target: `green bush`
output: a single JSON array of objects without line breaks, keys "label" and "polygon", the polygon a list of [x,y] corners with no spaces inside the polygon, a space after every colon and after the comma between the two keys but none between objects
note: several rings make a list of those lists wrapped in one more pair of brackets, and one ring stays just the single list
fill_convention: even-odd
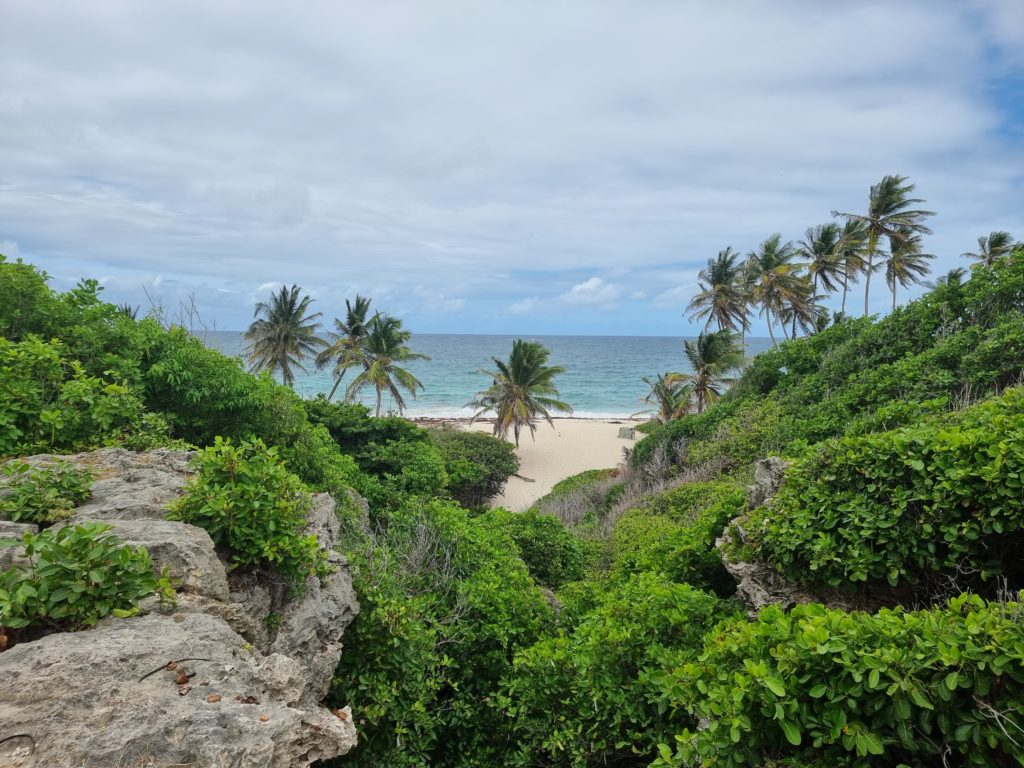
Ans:
[{"label": "green bush", "polygon": [[184,495],[172,502],[168,518],[196,525],[207,530],[216,546],[228,548],[234,566],[270,566],[293,587],[298,587],[310,576],[328,573],[327,554],[313,534],[304,534],[311,500],[300,480],[280,463],[276,448],[267,448],[261,440],[245,441],[236,446],[228,440],[218,438],[214,445],[201,451],[192,464],[197,473],[187,484]]},{"label": "green bush", "polygon": [[0,519],[5,519],[46,525],[68,518],[75,507],[89,498],[93,475],[86,469],[80,469],[66,462],[59,461],[47,466],[35,467],[23,462],[12,461],[2,467],[4,482],[0,487]]},{"label": "green bush", "polygon": [[937,765],[991,766],[1020,764],[1024,719],[1024,608],[1018,603],[988,603],[977,596],[962,595],[941,608],[921,611],[883,610],[876,615],[829,610],[819,605],[800,605],[788,613],[775,606],[763,609],[755,622],[736,619],[725,622],[706,635],[704,654],[660,677],[664,692],[663,707],[686,706],[692,717],[706,719],[705,728],[683,730],[676,753],[663,746],[661,765],[714,765],[726,768],[766,764],[770,760],[824,760],[830,765],[858,766]]},{"label": "green bush", "polygon": [[658,699],[659,690],[650,677],[669,663],[680,663],[699,654],[704,633],[723,616],[723,607],[717,598],[650,573],[636,576],[597,597],[595,605],[571,632],[544,639],[518,653],[500,702],[510,722],[515,747],[501,764],[515,766],[553,766],[644,765],[656,756],[657,743],[671,739],[682,717],[693,724],[678,707],[664,707]]},{"label": "green bush", "polygon": [[518,514],[502,509],[493,509],[481,516],[481,520],[504,531],[513,539],[532,577],[540,584],[555,589],[568,582],[575,581],[582,578],[589,558],[587,545],[568,531],[557,518],[530,510]]},{"label": "green bush", "polygon": [[0,338],[0,456],[43,451],[74,451],[116,443],[122,436],[135,430],[143,417],[143,406],[136,394],[129,387],[89,375],[77,360],[69,359],[62,344],[57,341],[47,343],[33,336],[16,343]]},{"label": "green bush", "polygon": [[447,472],[449,492],[454,499],[467,508],[482,507],[491,499],[501,493],[508,479],[519,470],[519,459],[512,444],[485,433],[446,428],[429,430],[430,437],[442,454]]},{"label": "green bush", "polygon": [[21,540],[2,540],[3,546],[19,545],[31,565],[16,565],[0,572],[0,626],[16,629],[43,625],[64,630],[75,630],[94,625],[100,619],[110,615],[125,617],[136,614],[141,599],[157,593],[163,599],[173,599],[173,592],[166,570],[159,576],[154,573],[149,554],[143,547],[128,547],[109,531],[111,527],[93,522],[45,530],[37,534],[25,533]]},{"label": "green bush", "polygon": [[501,679],[510,669],[514,649],[534,643],[551,621],[551,611],[530,577],[510,537],[451,502],[413,500],[381,519],[372,548],[352,554],[356,569],[355,586],[360,599],[360,614],[345,636],[346,649],[334,678],[330,701],[338,705],[347,704],[360,714],[360,745],[342,761],[344,765],[443,768],[448,766],[501,765],[508,745],[503,717],[494,704]]},{"label": "green bush", "polygon": [[747,527],[759,554],[795,580],[823,582],[835,586],[857,582],[888,580],[894,586],[904,580],[916,581],[931,573],[976,572],[983,580],[998,575],[1010,576],[1012,584],[1020,581],[1019,554],[1024,538],[1024,388],[959,413],[888,432],[823,443],[788,469],[779,492],[770,505],[754,513]]}]

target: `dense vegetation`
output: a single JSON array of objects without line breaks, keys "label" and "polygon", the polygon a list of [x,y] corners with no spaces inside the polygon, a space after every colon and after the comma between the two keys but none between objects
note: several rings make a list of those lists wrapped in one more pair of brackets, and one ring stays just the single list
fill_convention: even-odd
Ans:
[{"label": "dense vegetation", "polygon": [[[486,509],[486,501],[517,468],[510,446],[485,435],[429,431],[351,403],[300,399],[287,388],[205,347],[184,330],[131,316],[100,300],[95,282],[60,295],[29,265],[0,262],[0,457],[105,446],[193,445],[201,449],[196,478],[176,513],[205,525],[242,567],[273,567],[297,579],[317,569],[320,558],[300,526],[309,491],[329,491],[336,497],[362,611],[345,638],[345,653],[335,676],[330,703],[352,705],[361,742],[339,765],[431,767],[457,766],[828,765],[1015,765],[1024,761],[1024,614],[1019,601],[1024,503],[1021,486],[1024,349],[1024,248],[983,259],[966,275],[951,275],[922,298],[882,319],[841,319],[807,338],[790,340],[753,360],[727,392],[713,369],[701,409],[652,428],[624,467],[566,479],[524,515]],[[0,623],[10,627],[48,621],[83,627],[105,613],[131,611],[141,597],[161,589],[157,576],[100,532],[68,527],[28,540],[37,564],[2,571]],[[725,537],[730,557],[759,558],[793,581],[853,594],[884,587],[905,605],[861,613],[815,604],[745,614],[715,542]],[[775,453],[790,461],[780,492],[766,508],[748,510],[746,490],[754,461]],[[101,555],[95,592],[72,606],[61,586],[89,550]],[[360,317],[351,317],[325,360],[341,379],[348,367]],[[59,517],[67,506],[53,477],[54,501],[26,515]],[[3,500],[20,511],[17,479]]]}]

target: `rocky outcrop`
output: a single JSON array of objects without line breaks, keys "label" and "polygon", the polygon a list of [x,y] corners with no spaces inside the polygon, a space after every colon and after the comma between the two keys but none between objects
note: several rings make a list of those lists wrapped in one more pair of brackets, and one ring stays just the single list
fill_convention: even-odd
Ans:
[{"label": "rocky outcrop", "polygon": [[[20,540],[25,533],[38,533],[37,525],[0,520],[0,540],[7,539]],[[5,546],[0,543],[0,569],[8,568],[17,561],[19,548],[15,546]]]},{"label": "rocky outcrop", "polygon": [[[308,528],[329,551],[333,572],[322,580],[311,578],[294,598],[256,572],[229,572],[204,529],[164,519],[167,504],[180,494],[189,476],[187,452],[157,451],[142,453],[108,449],[60,459],[91,467],[96,476],[91,500],[76,509],[67,524],[89,520],[106,522],[129,544],[146,546],[158,568],[166,566],[178,584],[178,605],[170,615],[159,611],[154,598],[139,617],[106,620],[88,631],[54,634],[0,652],[0,767],[123,766],[276,766],[298,768],[343,754],[355,745],[356,735],[348,709],[333,714],[321,705],[342,652],[342,634],[359,610],[345,559],[334,550],[340,528],[333,499],[324,493],[315,497]],[[19,536],[24,527],[0,522],[0,538]],[[56,457],[36,456],[29,461],[42,465]],[[0,562],[12,552],[0,549]]]},{"label": "rocky outcrop", "polygon": [[[860,593],[855,594],[822,588],[811,589],[787,579],[769,564],[756,561],[747,562],[731,559],[729,553],[741,548],[747,541],[747,533],[744,528],[745,518],[741,516],[730,523],[724,535],[716,543],[724,566],[736,582],[737,595],[753,616],[766,605],[779,605],[786,608],[805,603],[821,603],[846,610],[870,610],[879,608],[879,601]],[[748,507],[752,509],[768,504],[778,491],[788,463],[777,457],[771,457],[757,461],[755,468],[754,483],[748,487]]]}]

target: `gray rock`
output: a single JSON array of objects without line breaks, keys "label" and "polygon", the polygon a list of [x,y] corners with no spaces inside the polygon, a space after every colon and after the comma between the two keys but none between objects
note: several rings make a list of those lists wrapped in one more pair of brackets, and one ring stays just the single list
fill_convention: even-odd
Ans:
[{"label": "gray rock", "polygon": [[769,457],[757,461],[755,468],[754,481],[752,485],[748,487],[748,504],[751,509],[764,505],[769,500],[776,495],[783,479],[785,470],[790,465],[779,457]]},{"label": "gray rock", "polygon": [[[38,526],[33,524],[15,522],[0,520],[0,539],[15,539],[20,540],[24,533],[38,533]],[[21,546],[7,547],[0,545],[0,570],[10,568],[14,563],[24,561],[17,554]]]},{"label": "gray rock", "polygon": [[[218,600],[225,601],[229,599],[229,589],[224,566],[216,554],[212,540],[205,530],[185,523],[163,520],[138,519],[134,520],[110,520],[105,523],[110,525],[114,534],[131,546],[143,546],[148,550],[158,572],[165,566],[169,567],[171,577],[176,583],[176,589],[206,596]],[[76,518],[75,522],[84,522]]]},{"label": "gray rock", "polygon": [[[0,699],[0,739],[13,734],[29,734],[36,750],[27,756],[29,740],[18,739],[0,744],[0,765],[36,766],[40,768],[185,765],[242,768],[304,768],[314,762],[346,753],[357,743],[351,716],[346,710],[336,715],[322,707],[297,707],[304,677],[301,662],[281,656],[264,657],[247,651],[243,639],[216,618],[198,612],[172,616],[151,615],[125,620],[108,620],[86,632],[51,635],[35,642],[19,644],[0,655],[0,673],[4,694]],[[192,676],[182,696],[174,678],[183,672]],[[175,671],[160,669],[171,661],[189,657],[206,660],[182,661]],[[259,703],[242,703],[250,696]]]}]

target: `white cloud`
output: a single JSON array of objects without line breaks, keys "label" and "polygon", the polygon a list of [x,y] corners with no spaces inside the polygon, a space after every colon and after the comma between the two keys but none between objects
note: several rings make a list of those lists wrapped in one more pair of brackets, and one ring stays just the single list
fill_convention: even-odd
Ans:
[{"label": "white cloud", "polygon": [[[174,276],[183,288],[207,286],[220,316],[248,323],[255,287],[296,283],[319,296],[318,309],[338,315],[349,286],[381,286],[414,314],[435,306],[412,294],[418,284],[438,297],[439,310],[492,318],[516,296],[528,296],[568,275],[601,274],[627,296],[639,270],[648,296],[686,280],[673,276],[730,244],[744,252],[775,230],[792,238],[836,210],[863,208],[868,187],[886,173],[909,174],[937,217],[929,244],[941,274],[984,232],[1001,228],[1024,236],[1024,139],[1013,125],[1010,93],[1023,78],[1021,0],[868,0],[856,3],[758,2],[747,0],[719,4],[567,0],[563,3],[359,2],[245,4],[238,0],[161,4],[97,0],[65,6],[58,24],[45,3],[5,3],[0,62],[0,233],[61,281],[94,274]],[[644,322],[639,316],[618,320],[617,329]]]},{"label": "white cloud", "polygon": [[615,304],[621,296],[622,291],[617,285],[609,283],[600,278],[595,276],[581,283],[575,285],[567,292],[561,295],[560,299],[567,304],[578,305],[610,306]]},{"label": "white cloud", "polygon": [[656,295],[652,300],[653,305],[663,307],[678,307],[682,310],[684,310],[695,293],[696,283],[689,283],[687,284],[673,287],[665,290]]},{"label": "white cloud", "polygon": [[523,315],[531,313],[533,309],[537,306],[540,300],[539,296],[533,296],[521,300],[509,305],[506,311],[511,314],[518,315]]},{"label": "white cloud", "polygon": [[465,299],[461,298],[450,298],[440,293],[436,293],[423,285],[418,285],[413,288],[412,294],[421,300],[421,308],[429,312],[441,312],[448,313],[457,312],[463,309],[466,303]]}]

